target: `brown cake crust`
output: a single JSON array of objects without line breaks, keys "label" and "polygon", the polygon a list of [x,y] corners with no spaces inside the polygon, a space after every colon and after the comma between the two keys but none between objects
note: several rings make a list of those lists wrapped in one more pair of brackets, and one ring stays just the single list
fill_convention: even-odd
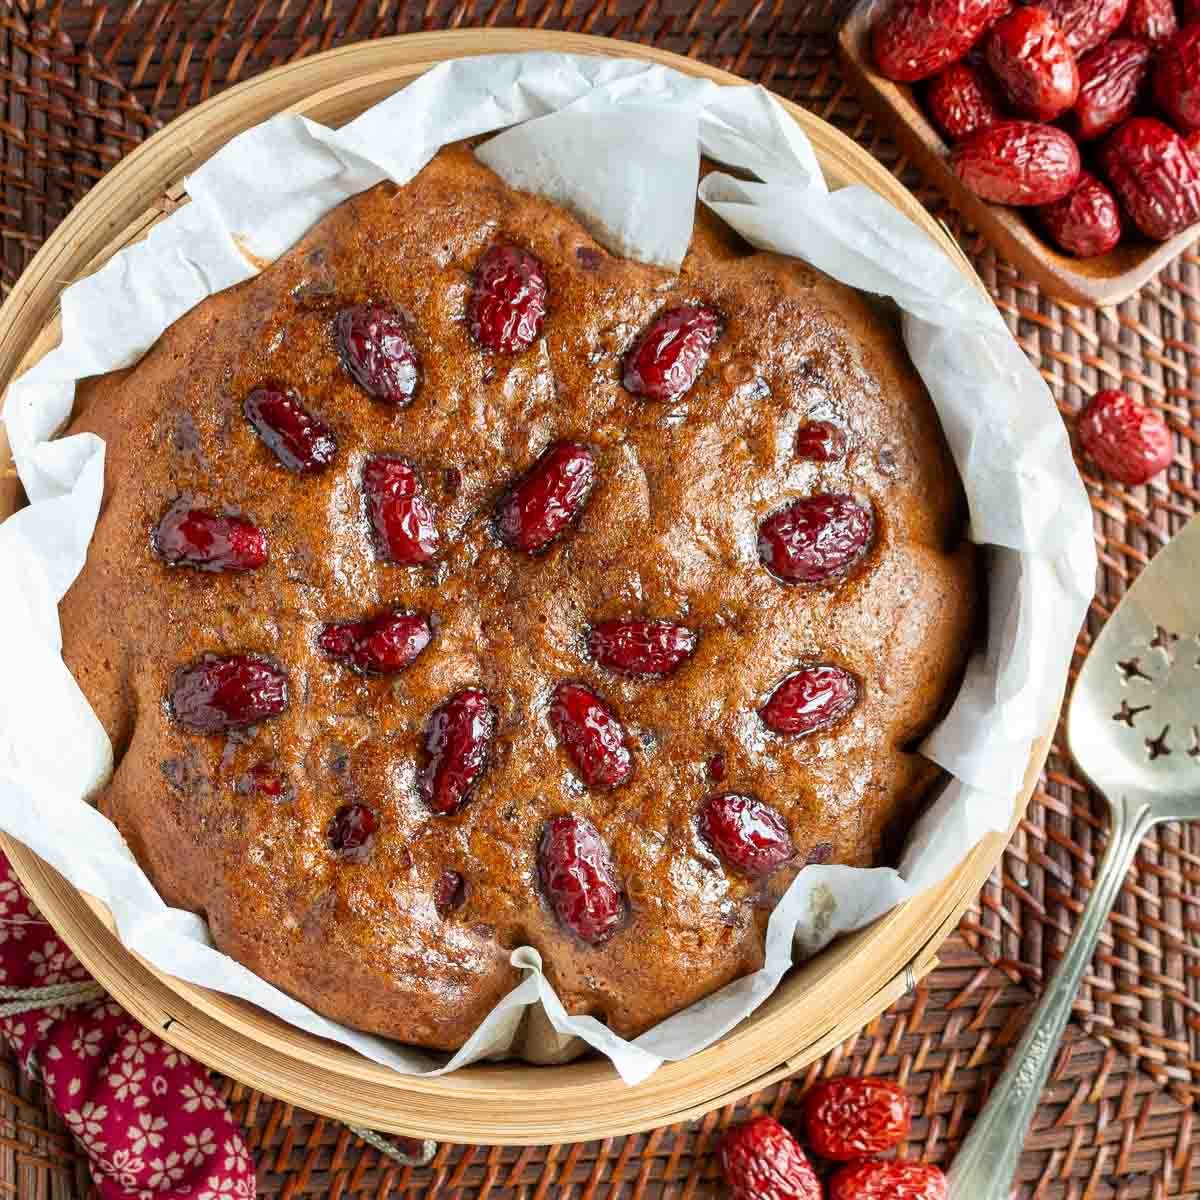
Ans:
[{"label": "brown cake crust", "polygon": [[[909,748],[939,713],[960,671],[973,617],[974,561],[962,539],[961,490],[934,412],[887,313],[796,261],[749,251],[702,213],[680,275],[610,256],[562,209],[507,188],[462,146],[444,151],[405,188],[382,185],[343,204],[259,277],[210,299],[175,324],[135,367],[81,385],[72,432],[94,431],[107,442],[104,505],[85,569],[61,605],[65,658],[114,741],[118,768],[101,801],[167,902],[206,915],[217,946],[326,1016],[410,1043],[454,1049],[520,977],[508,963],[513,946],[535,945],[568,1012],[595,1014],[629,1037],[760,964],[764,919],[809,852],[855,866],[876,863],[883,840],[906,825],[935,772]],[[787,500],[825,490],[871,497],[879,531],[864,566],[835,588],[786,587],[769,575],[756,556],[757,524]],[[558,925],[539,887],[535,854],[544,820],[563,811],[587,815],[605,837],[632,907],[629,921],[606,945],[586,946]],[[189,734],[173,722],[166,699],[173,671],[206,652],[266,654],[287,668],[292,702],[285,714],[233,737]],[[491,520],[496,499],[548,444],[566,437],[592,446],[599,482],[579,522],[544,556],[530,559],[497,543]],[[550,288],[544,335],[523,355],[485,355],[472,343],[464,318],[474,263],[496,239],[528,248],[544,265]],[[490,764],[473,799],[455,816],[431,815],[415,788],[429,712],[464,686],[483,687],[500,713]],[[401,410],[370,400],[341,368],[330,329],[339,307],[384,298],[408,312],[425,377],[414,404]],[[726,328],[696,386],[673,405],[640,400],[620,386],[620,355],[652,317],[677,303],[713,304]],[[434,567],[408,569],[376,561],[358,485],[365,456],[386,450],[415,463],[436,510],[443,551]],[[271,538],[268,566],[237,576],[167,568],[151,554],[149,531],[177,497],[250,516]],[[704,797],[722,789],[757,794],[786,816],[800,859],[761,885],[728,872],[696,836],[695,813]],[[614,791],[588,791],[573,772],[546,719],[550,693],[560,680],[583,680],[607,698],[631,736],[634,778]],[[393,678],[358,677],[314,647],[320,625],[390,607],[434,613],[435,641],[410,669]],[[621,679],[589,661],[582,638],[591,621],[623,615],[673,618],[701,631],[696,655],[667,681]],[[290,383],[338,434],[338,458],[323,475],[285,472],[243,419],[244,395],[266,379]],[[833,730],[789,740],[768,733],[756,713],[766,696],[800,661],[837,661],[863,682],[859,706]],[[334,811],[352,800],[371,805],[381,822],[365,862],[340,860],[325,839]],[[833,419],[850,432],[843,462],[797,461],[792,448],[798,424]],[[258,762],[275,762],[295,794],[280,802],[238,785]],[[434,882],[449,867],[466,878],[466,903],[445,918],[433,908]],[[713,784],[705,764],[724,754],[724,782]]]}]

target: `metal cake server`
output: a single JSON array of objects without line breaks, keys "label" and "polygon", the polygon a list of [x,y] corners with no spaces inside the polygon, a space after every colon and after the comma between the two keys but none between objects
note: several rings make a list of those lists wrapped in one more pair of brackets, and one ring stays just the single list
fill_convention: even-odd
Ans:
[{"label": "metal cake server", "polygon": [[1073,758],[1110,806],[1109,845],[1093,881],[1092,893],[1065,953],[1012,1056],[948,1172],[952,1200],[1009,1200],[1018,1159],[1082,978],[1091,961],[1097,940],[1145,832],[1157,822],[1200,818],[1200,517],[1193,518],[1150,563],[1117,607],[1091,649],[1074,688],[1067,719],[1067,736]]}]

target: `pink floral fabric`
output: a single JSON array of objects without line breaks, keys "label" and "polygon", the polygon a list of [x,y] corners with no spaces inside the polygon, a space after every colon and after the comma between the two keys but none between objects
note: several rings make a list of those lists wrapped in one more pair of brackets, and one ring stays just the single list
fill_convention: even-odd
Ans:
[{"label": "pink floral fabric", "polygon": [[[144,1029],[108,997],[75,1008],[56,1005],[0,1019],[0,1030],[30,1074],[39,1074],[54,1104],[90,1158],[93,1178],[104,1200],[253,1200],[256,1192],[254,1166],[237,1124],[203,1068]],[[0,985],[24,990],[89,979],[89,975],[36,909],[20,885],[6,858],[0,853]]]}]

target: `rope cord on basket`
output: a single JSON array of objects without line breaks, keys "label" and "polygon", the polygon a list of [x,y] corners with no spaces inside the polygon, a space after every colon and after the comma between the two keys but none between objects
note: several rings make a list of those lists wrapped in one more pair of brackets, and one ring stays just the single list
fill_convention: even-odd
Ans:
[{"label": "rope cord on basket", "polygon": [[354,1135],[386,1156],[403,1165],[414,1166],[425,1166],[431,1162],[437,1151],[437,1142],[431,1139],[420,1140],[420,1152],[415,1155],[404,1153],[379,1134],[369,1129],[347,1124],[346,1126]]},{"label": "rope cord on basket", "polygon": [[37,1009],[51,1006],[74,1007],[93,1002],[107,995],[101,985],[91,980],[84,980],[31,988],[0,987],[0,1001],[8,1001],[0,1004],[0,1017],[10,1017]]}]

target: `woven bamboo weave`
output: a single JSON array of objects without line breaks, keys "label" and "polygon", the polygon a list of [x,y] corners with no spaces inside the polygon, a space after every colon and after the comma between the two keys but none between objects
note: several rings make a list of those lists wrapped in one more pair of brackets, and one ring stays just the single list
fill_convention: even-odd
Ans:
[{"label": "woven bamboo weave", "polygon": [[[189,0],[50,3],[0,0],[0,287],[7,289],[54,226],[107,168],[171,117],[232,83],[286,61],[361,39],[436,28],[519,25],[564,29],[641,41],[709,61],[772,88],[838,125],[902,178],[959,239],[1068,420],[1097,388],[1121,385],[1160,409],[1179,436],[1175,467],[1149,487],[1129,490],[1087,473],[1102,565],[1097,597],[1078,648],[1080,655],[1140,568],[1200,504],[1200,258],[1189,252],[1117,310],[1090,311],[1057,304],[997,257],[909,167],[890,140],[864,113],[841,79],[831,37],[848,4],[835,0],[465,0]],[[1200,1076],[1200,831],[1166,826],[1148,838],[1107,927],[1022,1167],[1026,1195],[1090,1197],[1200,1196],[1200,1162],[1191,1159],[1192,1123]],[[1051,972],[1083,903],[1103,844],[1100,812],[1068,757],[1055,752],[1013,845],[943,954],[945,966],[855,1040],[793,1080],[754,1098],[754,1105],[789,1115],[810,1076],[865,1070],[891,1074],[914,1085],[923,1109],[905,1153],[943,1161],[967,1127],[1020,1024],[1024,1007]],[[394,1168],[339,1126],[230,1084],[230,1094],[259,1152],[262,1194],[272,1197],[406,1194],[463,1197],[705,1196],[717,1194],[711,1148],[715,1132],[735,1117],[728,1109],[697,1124],[604,1143],[532,1149],[444,1148],[430,1170]],[[71,1144],[11,1063],[0,1063],[0,1192],[27,1197],[75,1197],[83,1179]]]},{"label": "woven bamboo weave", "polygon": [[[712,1150],[723,1129],[752,1112],[771,1112],[786,1123],[797,1123],[803,1091],[820,1077],[867,1073],[889,1075],[912,1089],[917,1115],[904,1154],[946,1163],[1024,1024],[1032,996],[1002,970],[985,963],[958,933],[944,946],[943,964],[909,995],[860,1034],[793,1079],[694,1123],[623,1138],[565,1146],[515,1148],[442,1146],[430,1168],[398,1168],[350,1135],[347,1128],[226,1081],[226,1090],[259,1162],[260,1194],[273,1200],[331,1197],[429,1196],[457,1200],[609,1200],[680,1200],[721,1195]],[[1193,1112],[1115,1049],[1072,1027],[1056,1062],[1021,1168],[1021,1197],[1126,1200],[1200,1195],[1200,1146],[1192,1146]],[[69,1140],[39,1104],[37,1089],[0,1074],[0,1190],[22,1197],[69,1200],[86,1195]]]}]

